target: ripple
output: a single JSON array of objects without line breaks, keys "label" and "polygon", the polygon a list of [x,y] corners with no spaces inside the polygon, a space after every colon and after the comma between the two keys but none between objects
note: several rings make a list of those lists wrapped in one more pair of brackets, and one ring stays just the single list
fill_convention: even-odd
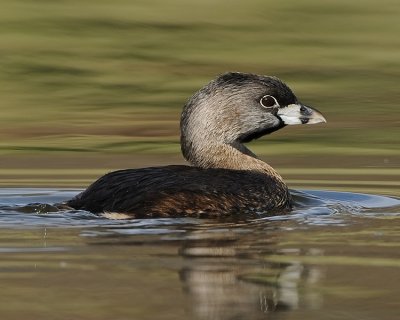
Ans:
[{"label": "ripple", "polygon": [[[83,227],[87,228],[102,227],[101,231],[92,230],[83,232],[83,236],[93,236],[97,234],[111,233],[124,235],[149,234],[165,234],[176,233],[206,224],[208,220],[211,225],[222,225],[224,221],[218,221],[189,218],[181,218],[110,220],[86,211],[61,209],[53,204],[67,200],[74,196],[79,190],[38,189],[30,188],[11,188],[7,189],[0,189],[0,227],[24,228],[47,227]],[[247,220],[242,217],[240,221],[226,221],[228,227],[240,224],[295,220],[308,225],[334,225],[341,226],[346,224],[346,214],[370,217],[395,216],[400,215],[400,200],[394,197],[357,193],[314,190],[291,190],[294,201],[294,207],[292,214],[279,216],[254,218]]]}]

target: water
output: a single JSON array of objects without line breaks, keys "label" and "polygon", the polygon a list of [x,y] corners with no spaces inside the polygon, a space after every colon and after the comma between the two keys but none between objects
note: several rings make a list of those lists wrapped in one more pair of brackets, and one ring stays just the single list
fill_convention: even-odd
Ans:
[{"label": "water", "polygon": [[109,220],[84,211],[60,211],[50,204],[72,198],[79,190],[4,188],[0,192],[0,274],[2,286],[0,304],[2,319],[196,319],[397,319],[400,314],[398,302],[400,271],[400,199],[383,196],[340,192],[316,191],[293,191],[296,204],[292,215],[247,220],[242,218],[231,221],[190,219]]},{"label": "water", "polygon": [[[44,320],[207,319],[344,319],[399,320],[400,266],[400,208],[398,199],[355,192],[400,196],[399,101],[398,81],[400,76],[399,51],[400,9],[399,0],[365,1],[270,1],[195,1],[173,0],[133,1],[119,0],[57,1],[5,0],[0,9],[0,188],[0,297],[0,320],[40,319]],[[275,168],[293,189],[346,190],[354,193],[303,190],[294,192],[296,205],[292,215],[248,220],[242,217],[228,220],[166,219],[113,221],[82,211],[60,211],[51,204],[70,198],[97,177],[110,170],[183,163],[179,143],[179,123],[181,108],[189,96],[217,75],[228,71],[239,71],[278,76],[289,84],[301,101],[319,109],[328,120],[328,124],[287,128],[251,144],[249,148]]]}]

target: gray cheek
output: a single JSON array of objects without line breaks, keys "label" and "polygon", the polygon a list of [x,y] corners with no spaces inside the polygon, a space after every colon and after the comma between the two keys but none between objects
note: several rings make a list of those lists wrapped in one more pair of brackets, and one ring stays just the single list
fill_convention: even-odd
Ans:
[{"label": "gray cheek", "polygon": [[255,113],[251,114],[247,114],[247,116],[240,119],[240,128],[236,134],[242,135],[248,132],[256,131],[276,127],[280,125],[280,120],[272,114],[266,113]]},{"label": "gray cheek", "polygon": [[262,120],[262,125],[265,127],[275,127],[280,125],[280,122],[279,118],[273,115],[274,114],[264,114]]}]

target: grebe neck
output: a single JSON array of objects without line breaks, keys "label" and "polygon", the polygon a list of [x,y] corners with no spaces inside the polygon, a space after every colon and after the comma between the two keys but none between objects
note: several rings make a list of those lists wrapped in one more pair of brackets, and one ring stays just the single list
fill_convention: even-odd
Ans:
[{"label": "grebe neck", "polygon": [[209,139],[205,138],[199,143],[188,143],[182,140],[182,151],[185,158],[194,166],[204,168],[216,168],[236,170],[258,171],[259,172],[276,178],[280,182],[284,183],[282,177],[268,164],[260,159],[245,146],[241,142],[225,143],[219,142],[215,139]]}]

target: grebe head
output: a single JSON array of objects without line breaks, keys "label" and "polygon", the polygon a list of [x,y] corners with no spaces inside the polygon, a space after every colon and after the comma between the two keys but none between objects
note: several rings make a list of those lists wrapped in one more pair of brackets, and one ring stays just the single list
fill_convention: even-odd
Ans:
[{"label": "grebe head", "polygon": [[196,153],[209,151],[213,147],[223,144],[233,146],[238,149],[248,150],[242,144],[280,129],[287,125],[327,122],[321,113],[310,107],[301,104],[289,87],[276,77],[264,76],[245,73],[232,72],[221,75],[201,89],[190,98],[184,107],[181,119],[181,145],[183,154],[186,159],[197,165],[195,158]]}]

